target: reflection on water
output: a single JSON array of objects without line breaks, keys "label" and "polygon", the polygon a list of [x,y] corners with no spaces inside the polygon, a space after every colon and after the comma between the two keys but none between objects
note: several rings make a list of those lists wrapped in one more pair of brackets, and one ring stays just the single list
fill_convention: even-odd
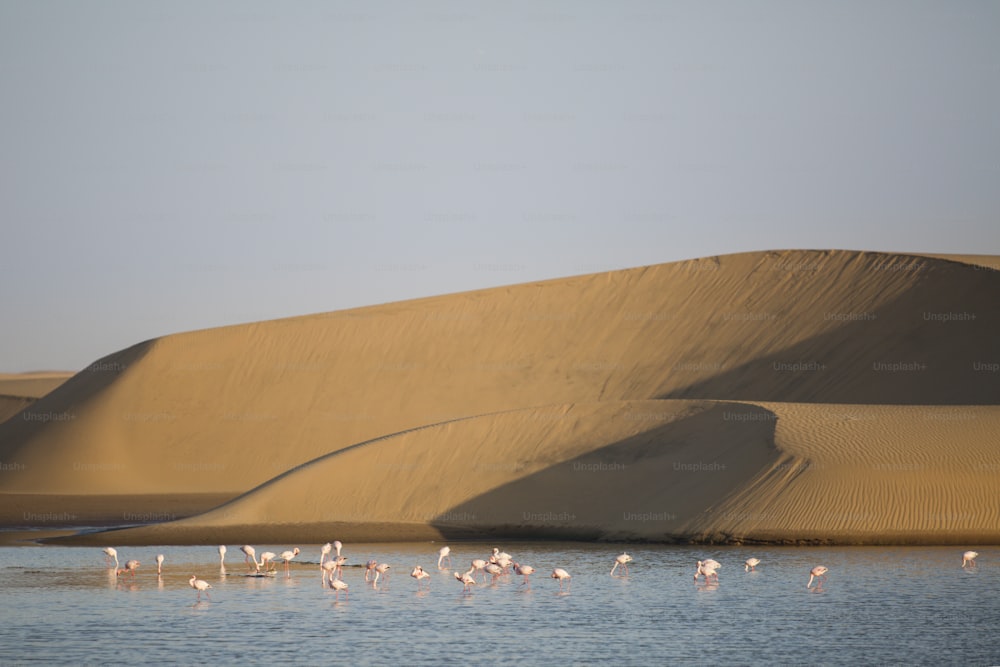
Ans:
[{"label": "reflection on water", "polygon": [[[504,664],[757,664],[780,663],[839,664],[905,663],[995,664],[1000,656],[1000,551],[981,546],[977,567],[961,569],[961,548],[780,548],[629,546],[629,576],[609,575],[618,546],[535,542],[510,544],[452,543],[453,569],[438,570],[435,544],[344,545],[354,564],[373,558],[391,565],[389,579],[365,584],[363,565],[345,565],[342,578],[350,588],[339,596],[321,584],[319,545],[306,545],[289,572],[250,577],[242,561],[220,567],[216,547],[140,547],[119,549],[119,559],[150,561],[160,551],[166,554],[162,575],[142,570],[120,577],[104,564],[101,549],[54,547],[0,547],[0,646],[4,647],[2,662],[87,663],[205,662],[259,664],[285,660],[294,664],[361,663],[438,665],[444,662]],[[473,558],[487,558],[495,545],[536,569],[528,587],[516,573],[492,581],[481,571],[467,594],[452,572],[466,572]],[[692,580],[698,560],[719,560],[718,578]],[[418,564],[431,574],[428,590],[420,590],[409,572]],[[192,574],[212,585],[210,601],[188,585]],[[818,564],[830,568],[824,581],[807,588],[810,572]],[[570,573],[562,591],[550,575],[556,566]],[[762,560],[754,571],[744,572],[744,561],[752,555]],[[281,552],[287,545],[260,545],[257,549]]]}]

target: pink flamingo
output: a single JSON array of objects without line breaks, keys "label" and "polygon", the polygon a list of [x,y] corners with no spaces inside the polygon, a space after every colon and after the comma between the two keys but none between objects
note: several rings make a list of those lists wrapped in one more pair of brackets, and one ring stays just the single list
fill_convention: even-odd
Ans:
[{"label": "pink flamingo", "polygon": [[119,563],[116,549],[111,547],[107,547],[103,549],[105,556],[105,561],[109,568],[113,559],[115,569],[117,570],[119,566]]},{"label": "pink flamingo", "polygon": [[696,571],[694,575],[694,579],[696,582],[699,576],[704,576],[706,583],[709,581],[710,577],[714,577],[718,582],[718,575],[716,571],[718,564],[716,561],[710,559],[705,561],[698,561]]},{"label": "pink flamingo", "polygon": [[349,598],[348,584],[347,584],[338,578],[335,578],[330,580],[330,587],[336,591],[336,599],[339,600],[339,594],[342,589],[345,593],[345,597]]},{"label": "pink flamingo", "polygon": [[[492,576],[491,584],[495,584],[499,576],[503,574],[503,569],[498,565],[494,563],[489,563],[484,567],[485,572]],[[485,581],[485,575],[484,577],[484,583]]]},{"label": "pink flamingo", "polygon": [[427,588],[429,589],[430,582],[429,580],[431,575],[424,571],[422,567],[418,565],[419,566],[415,566],[411,573],[411,577],[416,578],[418,585],[418,591],[421,587],[421,581],[427,579]]},{"label": "pink flamingo", "polygon": [[626,553],[624,553],[616,557],[615,562],[610,573],[613,576],[616,568],[620,565],[624,568],[626,577],[629,575],[627,563],[633,561],[632,557]]},{"label": "pink flamingo", "polygon": [[300,549],[296,547],[292,550],[287,550],[281,553],[280,557],[284,560],[284,569],[286,573],[286,577],[290,577],[290,561],[296,557],[300,553]]},{"label": "pink flamingo", "polygon": [[[483,559],[473,559],[471,562],[472,569],[470,571],[474,579],[475,571],[484,571],[485,568],[487,564],[487,561]],[[485,583],[485,572],[484,572],[483,580]]]},{"label": "pink flamingo", "polygon": [[761,561],[755,557],[751,557],[745,561],[745,571],[750,571],[755,570],[755,568]]},{"label": "pink flamingo", "polygon": [[376,586],[380,575],[384,575],[387,582],[389,578],[388,571],[391,567],[390,564],[382,563],[375,566],[375,577],[373,582],[373,586]]},{"label": "pink flamingo", "polygon": [[[243,545],[240,549],[245,555],[245,561],[248,565],[248,571],[249,571],[255,568],[258,573],[261,565],[256,561],[255,548],[249,545]],[[253,566],[249,566],[252,560]]]},{"label": "pink flamingo", "polygon": [[472,592],[470,586],[477,584],[475,580],[469,572],[462,574],[458,572],[454,572],[454,577],[464,585],[463,591],[466,593]]},{"label": "pink flamingo", "polygon": [[531,565],[521,565],[515,562],[514,565],[514,570],[516,574],[523,576],[523,581],[521,585],[527,585],[528,589],[530,589],[529,575],[533,574],[535,570]]},{"label": "pink flamingo", "polygon": [[258,573],[260,567],[264,567],[265,572],[272,572],[276,567],[274,561],[278,556],[273,552],[268,551],[261,554],[260,562],[258,564]]},{"label": "pink flamingo", "polygon": [[200,595],[204,591],[209,600],[211,600],[208,590],[212,588],[210,584],[203,580],[197,579],[196,575],[192,575],[189,581],[189,585],[198,592],[197,600],[200,601]]},{"label": "pink flamingo", "polygon": [[975,559],[979,556],[978,552],[974,551],[966,551],[963,555],[962,567],[965,568],[967,564],[972,567],[976,567]]},{"label": "pink flamingo", "polygon": [[[563,581],[569,581],[571,585],[571,576],[565,569],[559,568],[555,568],[550,576],[551,578],[558,579],[560,586],[560,590],[563,590]],[[567,588],[570,586],[567,584]]]},{"label": "pink flamingo", "polygon": [[814,577],[817,581],[817,589],[821,588],[826,579],[826,573],[828,572],[828,568],[824,566],[816,566],[811,569],[809,581],[807,585],[807,589],[812,587]]},{"label": "pink flamingo", "polygon": [[157,573],[159,577],[162,573],[162,564],[165,558],[163,554],[158,554],[155,559],[157,564]]},{"label": "pink flamingo", "polygon": [[365,582],[369,582],[369,578],[373,575],[378,564],[378,562],[374,559],[370,559],[366,564],[366,568],[364,580]]},{"label": "pink flamingo", "polygon": [[450,547],[444,545],[439,551],[438,565],[438,569],[447,569],[442,566],[442,560],[447,558],[448,562],[449,569],[452,565],[450,554]]},{"label": "pink flamingo", "polygon": [[140,561],[136,560],[130,560],[125,563],[124,568],[117,571],[117,576],[121,576],[124,572],[129,572],[134,579],[135,575],[135,571],[140,567]]}]

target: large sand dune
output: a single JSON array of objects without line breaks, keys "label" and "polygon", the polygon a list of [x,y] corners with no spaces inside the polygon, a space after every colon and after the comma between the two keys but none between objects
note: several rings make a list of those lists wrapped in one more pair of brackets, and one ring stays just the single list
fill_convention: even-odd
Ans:
[{"label": "large sand dune", "polygon": [[[116,533],[117,540],[216,541],[215,535],[265,530],[299,540],[328,538],[330,525],[357,540],[493,533],[639,539],[731,539],[867,541],[877,536],[924,541],[996,537],[996,510],[968,510],[999,477],[983,473],[1000,458],[995,411],[1000,403],[1000,307],[1000,276],[987,258],[936,257],[841,251],[781,251],[723,256],[169,336],[136,345],[99,361],[0,427],[0,460],[19,466],[0,475],[0,493],[17,502],[16,516],[64,502],[110,519],[138,506],[155,515],[159,498],[185,498],[190,511],[206,510],[228,498],[234,502],[190,520]],[[789,463],[819,455],[795,449],[813,432],[816,447],[851,461],[879,447],[897,457],[873,462],[871,472],[899,472],[915,441],[928,468],[867,477],[831,462],[789,474]],[[891,519],[856,519],[858,503],[893,497],[914,505],[912,516],[896,507]],[[572,464],[626,456],[626,474],[584,474]],[[729,460],[725,473],[684,470],[696,450]],[[778,417],[729,424],[712,416],[736,406]],[[847,406],[881,416],[858,425],[821,416]],[[913,416],[938,410],[975,417],[933,421],[915,429]],[[641,412],[685,416],[643,421],[621,417]],[[777,519],[739,508],[766,501]],[[672,516],[666,521],[618,518],[627,513]],[[956,472],[938,475],[939,461],[959,461]],[[417,475],[402,450],[426,460]],[[621,494],[637,499],[635,511],[614,500]],[[830,519],[814,508],[818,498],[832,508]],[[856,486],[836,486],[832,469]],[[547,422],[538,415],[553,413],[572,415]],[[560,525],[563,510],[578,517]]]}]

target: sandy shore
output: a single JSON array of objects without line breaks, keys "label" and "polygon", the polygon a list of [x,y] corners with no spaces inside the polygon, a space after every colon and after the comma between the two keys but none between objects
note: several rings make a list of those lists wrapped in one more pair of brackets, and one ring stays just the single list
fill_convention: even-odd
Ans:
[{"label": "sandy shore", "polygon": [[[101,359],[0,427],[0,495],[6,499],[74,497],[95,516],[114,517],[141,506],[150,517],[169,517],[167,497],[184,506],[177,519],[114,532],[116,544],[265,541],[398,540],[500,536],[613,540],[935,544],[1000,543],[1000,308],[1000,277],[994,257],[931,257],[843,251],[780,251],[716,257],[176,335],[147,341]],[[85,535],[74,541],[98,544],[111,536]],[[17,522],[19,506],[1,522]]]}]

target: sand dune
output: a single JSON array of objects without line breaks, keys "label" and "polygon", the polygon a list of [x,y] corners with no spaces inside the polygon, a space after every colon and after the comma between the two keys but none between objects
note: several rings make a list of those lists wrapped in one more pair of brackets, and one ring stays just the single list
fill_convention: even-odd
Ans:
[{"label": "sand dune", "polygon": [[39,398],[49,393],[70,378],[74,374],[67,372],[45,371],[47,372],[15,373],[0,373],[0,423],[19,413],[33,403]]},{"label": "sand dune", "polygon": [[[332,520],[355,539],[474,533],[483,530],[601,538],[817,539],[786,505],[810,502],[805,488],[830,489],[818,474],[776,475],[771,467],[789,462],[782,427],[815,422],[849,460],[851,448],[868,448],[867,438],[809,412],[846,405],[885,410],[878,423],[891,424],[908,410],[978,410],[972,424],[987,424],[1000,400],[999,272],[988,269],[990,258],[932,257],[844,251],[779,251],[723,256],[167,336],[136,345],[99,361],[0,427],[0,460],[21,466],[0,476],[0,495],[52,505],[92,498],[91,511],[113,516],[141,497],[154,508],[158,495],[204,499],[203,511],[225,498],[237,501],[175,527],[165,524],[132,533],[179,541],[244,526],[307,536]],[[928,447],[946,460],[953,450],[997,451],[995,438],[962,422],[943,421]],[[686,445],[729,457],[745,448],[726,474],[685,477],[669,474]],[[618,447],[639,448],[628,474],[573,475],[572,462]],[[755,431],[774,422],[704,426],[704,420],[736,403],[778,415],[778,436]],[[758,499],[781,504],[781,522],[734,524],[728,498]],[[565,489],[578,518],[564,525],[544,520],[538,526],[517,517],[565,510],[525,509],[551,504],[548,488]],[[614,518],[629,510],[605,500],[621,492],[641,498],[636,514],[667,514],[675,525]],[[408,446],[430,460],[428,478],[385,464],[405,465],[393,448]],[[873,532],[861,524],[823,521],[806,512],[820,534],[827,525],[844,541]],[[934,478],[933,495],[981,497],[955,488],[989,476]],[[688,415],[657,424],[625,420],[620,415],[642,409]],[[946,527],[899,519],[905,536],[943,535]],[[430,505],[417,490],[450,476],[454,483]],[[955,528],[994,535],[990,513]],[[531,416],[555,409],[574,416],[551,425]],[[351,506],[355,519],[335,520],[322,509]],[[850,508],[869,497],[858,491],[834,502]],[[451,520],[464,514],[490,518],[488,527]],[[293,502],[272,489],[287,487],[304,493]],[[503,469],[512,461],[533,461],[531,469]],[[491,443],[487,460],[473,443]],[[373,503],[375,514],[350,503]],[[336,494],[350,487],[356,500]],[[899,444],[890,430],[878,436]],[[384,491],[401,487],[399,500]],[[870,484],[890,488],[878,475]]]}]

